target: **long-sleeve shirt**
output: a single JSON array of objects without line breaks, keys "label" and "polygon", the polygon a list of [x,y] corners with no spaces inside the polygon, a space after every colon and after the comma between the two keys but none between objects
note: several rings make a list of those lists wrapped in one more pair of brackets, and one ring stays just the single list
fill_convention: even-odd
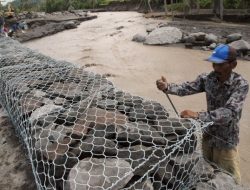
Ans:
[{"label": "long-sleeve shirt", "polygon": [[217,78],[215,72],[212,72],[208,74],[202,74],[197,77],[197,79],[191,82],[185,82],[179,85],[175,84],[169,84],[167,89],[163,91],[168,94],[183,96],[204,92],[206,93],[207,105],[207,112],[199,112],[199,120],[206,122],[213,122],[214,124],[210,126],[206,129],[204,134],[209,140],[208,144],[212,147],[221,148],[230,148],[234,147],[238,144],[239,140],[239,121],[241,117],[243,104],[248,92],[249,88],[248,82],[240,75],[234,72],[232,72],[228,80],[227,79],[224,83],[220,83]]}]

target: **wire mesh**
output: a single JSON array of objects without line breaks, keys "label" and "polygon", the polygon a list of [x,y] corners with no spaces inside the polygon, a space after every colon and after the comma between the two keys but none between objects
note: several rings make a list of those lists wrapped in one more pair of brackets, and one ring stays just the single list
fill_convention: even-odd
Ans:
[{"label": "wire mesh", "polygon": [[196,189],[200,186],[208,185],[212,189],[216,189],[212,184],[206,183],[214,178],[214,168],[203,159],[201,149],[202,128],[206,128],[209,124],[193,120],[170,117],[170,111],[166,109],[159,103],[136,96],[118,89],[102,75],[86,71],[69,63],[55,60],[23,47],[18,43],[8,38],[1,38],[0,51],[5,53],[0,56],[1,67],[0,72],[0,99],[1,103],[7,111],[28,154],[32,167],[38,189],[92,190],[107,189],[111,190],[122,189],[132,190],[137,189],[153,190],[168,189]]}]

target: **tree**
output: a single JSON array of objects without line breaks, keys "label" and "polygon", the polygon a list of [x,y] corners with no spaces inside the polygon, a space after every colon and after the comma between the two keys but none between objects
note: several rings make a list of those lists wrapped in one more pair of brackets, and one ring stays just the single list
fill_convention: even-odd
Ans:
[{"label": "tree", "polygon": [[213,3],[213,11],[215,14],[220,16],[220,19],[223,19],[223,10],[224,12],[223,0],[214,0]]}]

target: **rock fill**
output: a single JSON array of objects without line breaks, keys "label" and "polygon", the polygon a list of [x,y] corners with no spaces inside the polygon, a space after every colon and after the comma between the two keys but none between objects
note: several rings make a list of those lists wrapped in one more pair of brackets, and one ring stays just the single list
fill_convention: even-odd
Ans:
[{"label": "rock fill", "polygon": [[[123,189],[175,189],[194,188],[206,185],[209,187],[216,182],[214,169],[202,158],[200,147],[201,127],[206,127],[206,124],[179,118],[171,118],[169,112],[159,103],[136,96],[118,89],[102,75],[86,71],[66,62],[60,62],[24,47],[9,38],[0,38],[0,99],[1,103],[8,113],[22,142],[30,160],[38,189],[110,189],[114,190]],[[221,184],[212,185],[221,189]],[[231,177],[227,175],[227,180],[230,181]]]}]

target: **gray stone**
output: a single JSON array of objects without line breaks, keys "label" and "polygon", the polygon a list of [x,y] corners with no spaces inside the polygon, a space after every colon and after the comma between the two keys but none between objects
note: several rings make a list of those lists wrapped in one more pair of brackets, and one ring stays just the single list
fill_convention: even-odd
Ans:
[{"label": "gray stone", "polygon": [[158,120],[154,126],[157,130],[157,131],[161,131],[165,136],[174,134],[182,135],[186,134],[189,129],[191,129],[192,125],[190,121],[188,119],[184,119],[180,118],[181,119],[173,118],[170,118],[166,119],[162,119]]},{"label": "gray stone", "polygon": [[64,109],[64,108],[60,106],[57,106],[52,104],[50,105],[45,105],[39,108],[32,112],[32,113],[29,119],[31,123],[34,123],[34,121],[38,120],[40,117],[55,113],[59,113],[65,110]]},{"label": "gray stone", "polygon": [[214,187],[210,184],[203,182],[198,182],[195,187],[196,190],[215,190],[215,187]]},{"label": "gray stone", "polygon": [[114,110],[116,107],[118,102],[115,100],[108,99],[104,99],[104,100],[97,101],[97,107],[102,108],[100,109],[110,110]]},{"label": "gray stone", "polygon": [[105,156],[116,156],[117,154],[117,150],[116,145],[113,141],[99,137],[88,137],[85,139],[77,145],[75,146],[74,150],[70,151],[75,155],[80,155],[84,156],[84,157],[88,155]]},{"label": "gray stone", "polygon": [[115,139],[116,137],[116,125],[112,124],[111,125],[99,124],[95,124],[95,125],[88,134],[89,135],[93,135],[95,137],[102,137],[108,139]]},{"label": "gray stone", "polygon": [[115,190],[122,189],[129,181],[133,176],[132,169],[129,163],[124,160],[120,159],[114,159],[110,158],[104,159],[91,158],[87,158],[82,160],[75,166],[71,170],[69,174],[67,181],[69,190],[101,190],[106,189]]},{"label": "gray stone", "polygon": [[215,178],[207,182],[212,186],[216,188],[213,189],[224,190],[243,190],[243,187],[240,186],[236,184],[234,178],[229,175],[225,173],[221,172],[220,172],[216,174]]},{"label": "gray stone", "polygon": [[199,158],[199,160],[191,172],[191,175],[196,176],[197,176],[201,179],[206,180],[211,179],[215,177],[214,170],[214,169],[211,164],[210,164],[202,158]]},{"label": "gray stone", "polygon": [[154,177],[155,181],[160,181],[161,183],[166,185],[171,188],[173,186],[174,182],[174,178],[173,173],[174,167],[170,164],[169,159],[168,159],[164,161],[159,164],[155,172],[155,173]]},{"label": "gray stone", "polygon": [[31,91],[31,95],[32,94],[36,97],[41,98],[39,97],[44,97],[46,94],[46,92],[39,90],[35,89]]},{"label": "gray stone", "polygon": [[71,82],[63,82],[65,83],[57,82],[53,82],[53,83],[47,90],[47,92],[55,96],[65,97],[67,99],[78,101],[81,99],[81,95],[83,90],[82,87],[75,83]]},{"label": "gray stone", "polygon": [[183,41],[188,44],[193,44],[195,41],[196,40],[194,36],[188,36],[190,35],[186,36],[183,38]]},{"label": "gray stone", "polygon": [[117,29],[115,30],[120,30],[124,28],[124,26],[120,26],[115,28]]},{"label": "gray stone", "polygon": [[127,161],[132,162],[136,160],[138,160],[143,159],[148,157],[152,154],[153,150],[152,148],[143,146],[144,145],[137,145],[135,146],[128,147],[126,148],[122,148],[118,150],[117,157],[120,158],[126,159]]},{"label": "gray stone", "polygon": [[44,103],[43,102],[43,98],[39,98],[29,94],[28,93],[25,97],[25,95],[21,97],[22,98],[18,101],[20,101],[23,113],[29,114],[28,113],[32,112],[33,116],[36,109],[37,110],[41,109],[41,107],[42,107]]},{"label": "gray stone", "polygon": [[134,174],[138,176],[142,176],[146,173],[150,174],[149,175],[154,173],[154,171],[153,169],[158,165],[160,160],[164,160],[166,158],[166,154],[165,154],[163,149],[156,149],[158,150],[153,150],[153,152],[147,157],[138,160],[132,161],[131,165],[134,170]]},{"label": "gray stone", "polygon": [[193,33],[189,34],[190,37],[194,37],[195,41],[205,41],[206,33],[202,32],[196,32],[198,33]]},{"label": "gray stone", "polygon": [[149,33],[156,29],[156,26],[154,26],[150,25],[146,27],[146,32]]},{"label": "gray stone", "polygon": [[180,188],[180,189],[184,188],[187,184],[191,182],[195,176],[191,175],[190,173],[193,169],[198,161],[199,161],[200,155],[201,154],[195,153],[191,154],[187,154],[181,155],[180,156],[176,155],[171,156],[171,158],[169,164],[173,165],[172,176],[174,176],[173,189],[177,189]]},{"label": "gray stone", "polygon": [[145,179],[141,181],[137,181],[133,184],[129,186],[128,190],[154,190],[154,188],[150,180],[148,179],[145,180]]},{"label": "gray stone", "polygon": [[64,104],[66,101],[64,98],[56,97],[54,101],[54,104],[57,105],[64,105]]},{"label": "gray stone", "polygon": [[77,23],[76,25],[75,21],[68,21],[64,23],[65,30],[66,29],[72,29],[77,28]]},{"label": "gray stone", "polygon": [[238,33],[234,33],[229,35],[226,37],[226,42],[229,43],[236,41],[241,40],[242,36],[242,34]]},{"label": "gray stone", "polygon": [[202,46],[201,49],[204,51],[209,51],[210,49],[210,48],[206,46]]},{"label": "gray stone", "polygon": [[133,36],[132,41],[139,42],[144,42],[146,39],[146,34],[137,34]]},{"label": "gray stone", "polygon": [[218,41],[218,37],[216,35],[209,33],[211,34],[206,34],[205,37],[205,42],[209,45],[213,43],[217,43]]},{"label": "gray stone", "polygon": [[147,36],[145,42],[143,43],[150,45],[158,45],[171,44],[180,42],[180,41],[182,38],[182,33],[178,28],[172,27],[161,27],[163,28],[158,28],[153,31]]},{"label": "gray stone", "polygon": [[213,43],[208,46],[208,47],[210,50],[214,50],[216,48],[217,44],[215,43]]},{"label": "gray stone", "polygon": [[134,143],[138,141],[141,141],[142,144],[149,145],[166,145],[166,141],[162,135],[152,127],[151,126],[146,124],[147,123],[128,123],[124,125],[117,127],[117,138],[118,142],[128,143]]},{"label": "gray stone", "polygon": [[232,47],[238,51],[246,50],[250,50],[250,45],[247,41],[243,40],[237,40],[239,41],[235,41],[229,44],[229,46],[231,46]]}]

